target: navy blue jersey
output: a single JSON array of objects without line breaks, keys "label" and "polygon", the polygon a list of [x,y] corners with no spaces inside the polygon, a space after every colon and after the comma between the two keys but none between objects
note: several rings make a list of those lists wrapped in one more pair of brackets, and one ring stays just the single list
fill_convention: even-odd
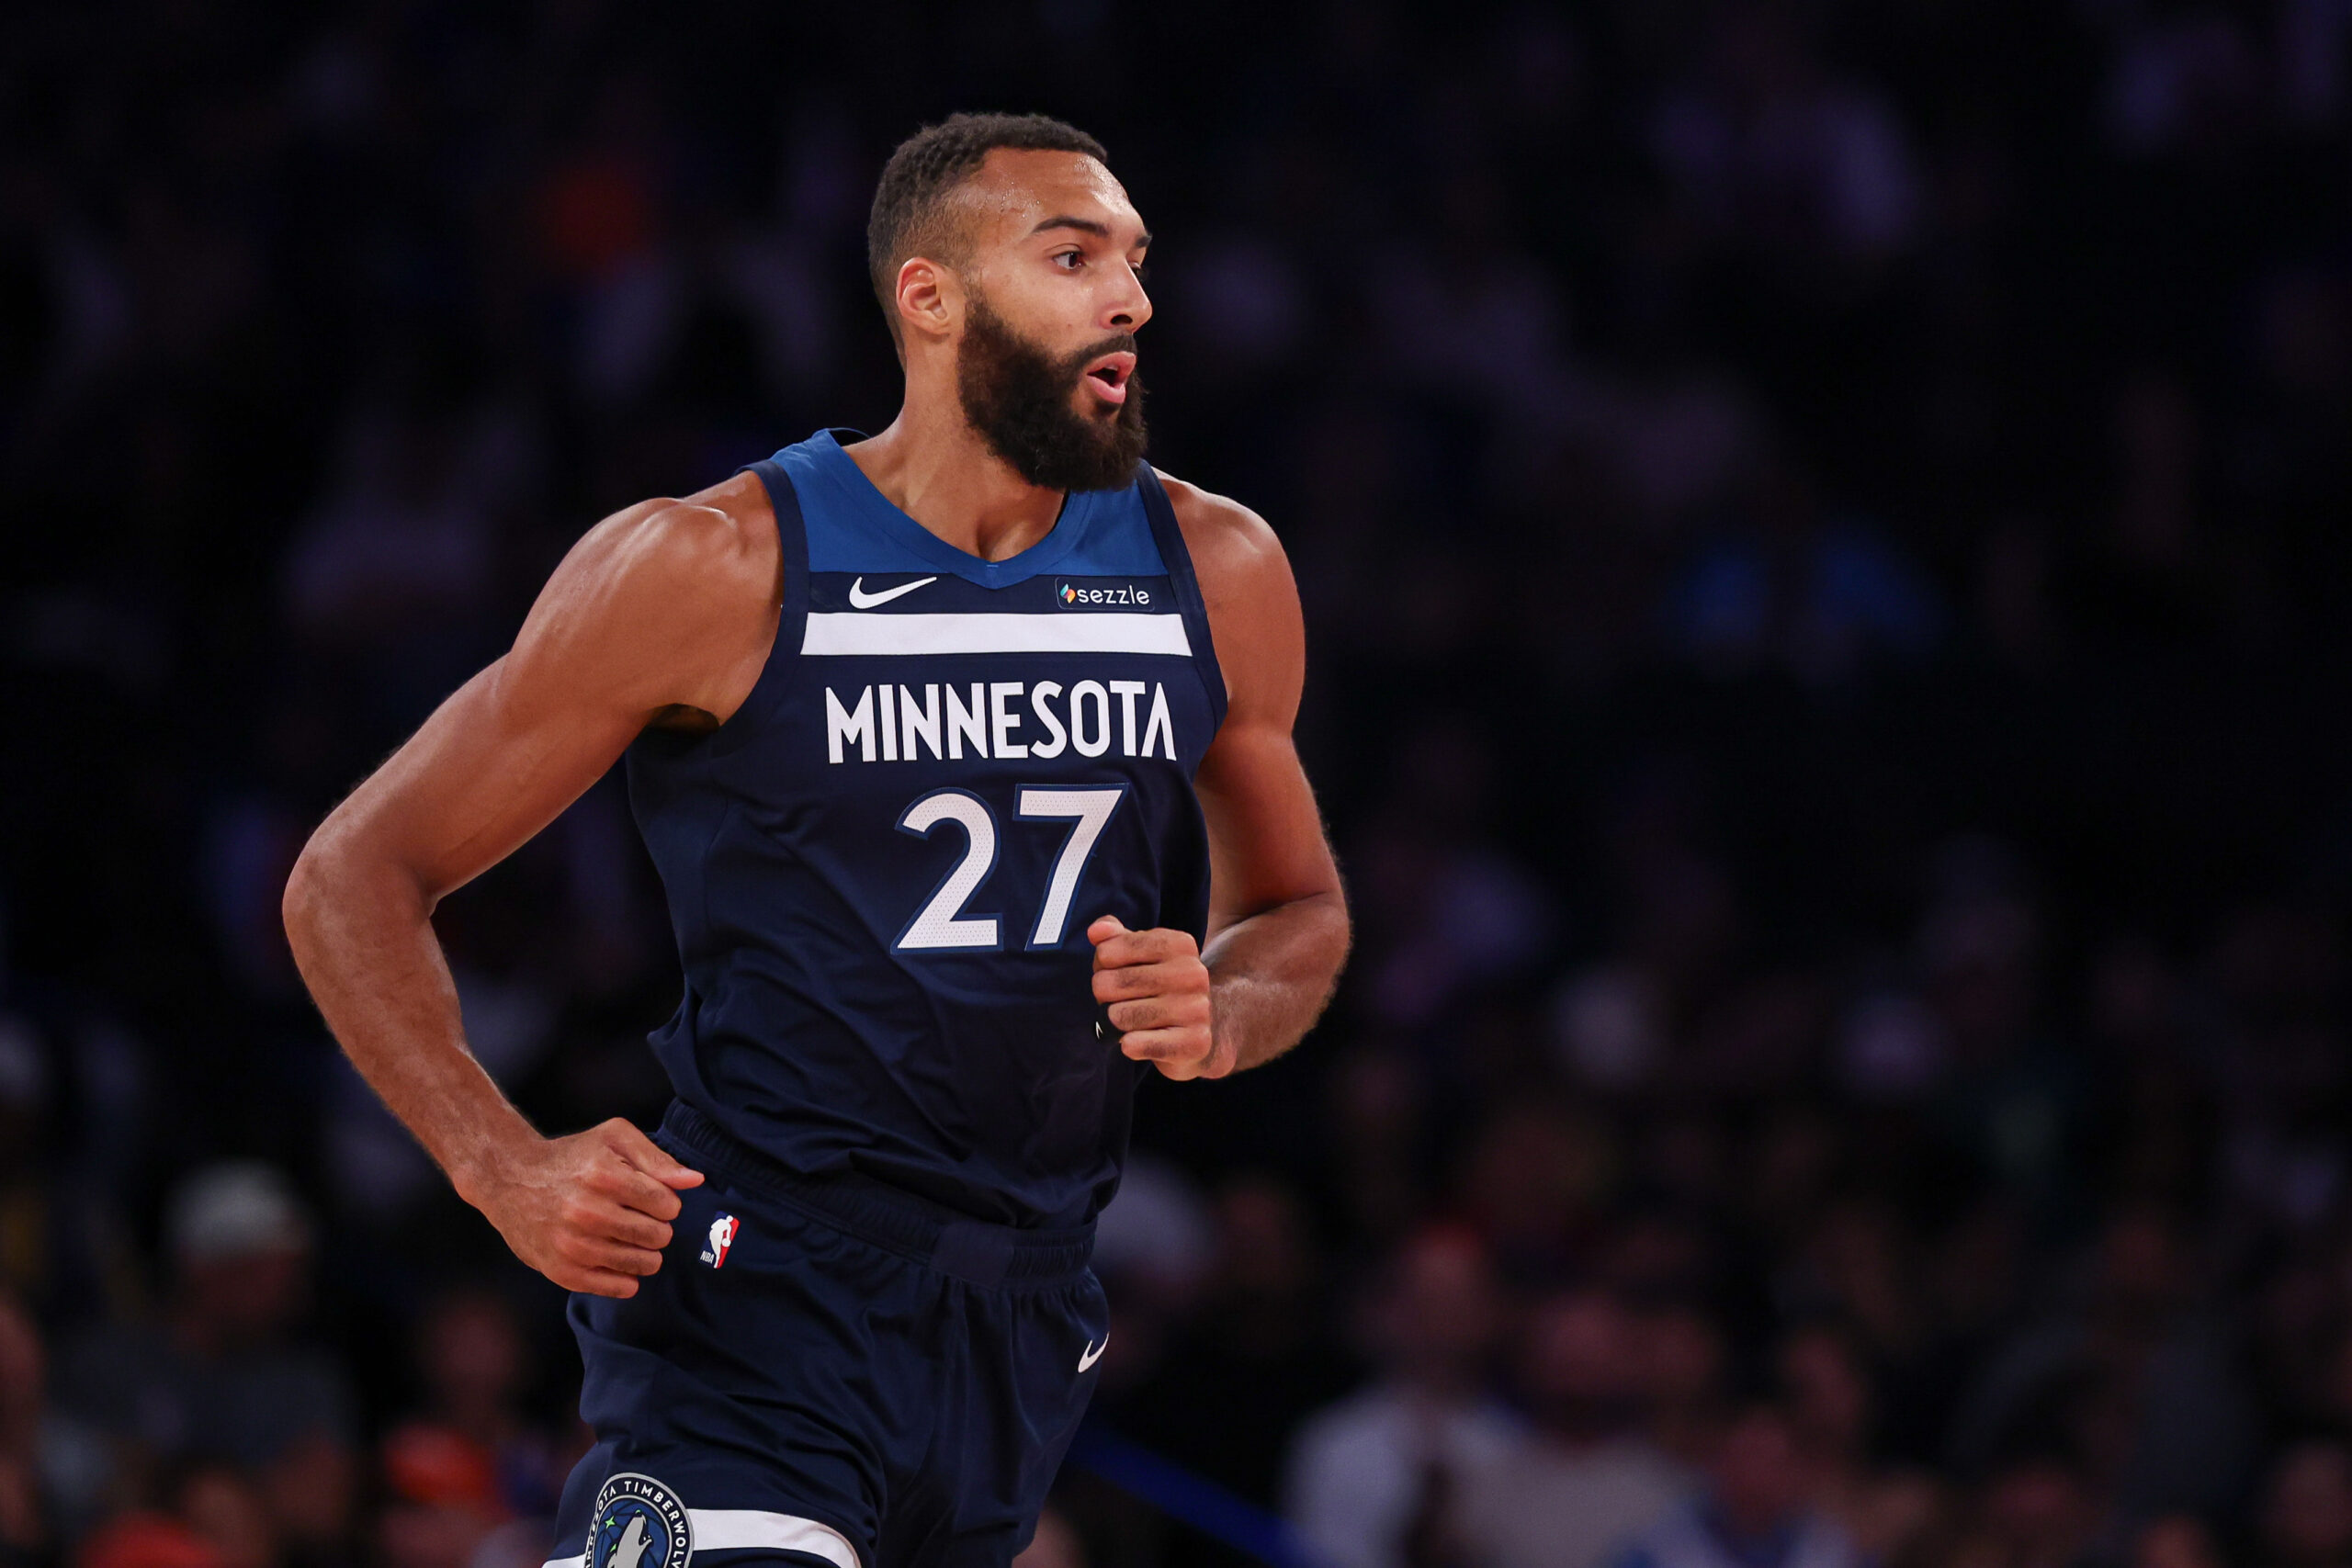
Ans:
[{"label": "navy blue jersey", "polygon": [[1124,1058],[1091,993],[1092,919],[1204,932],[1209,879],[1206,835],[1191,781],[1224,715],[1226,694],[1190,562],[1164,491],[1147,468],[1125,491],[1072,493],[1048,536],[1012,558],[989,563],[948,546],[886,500],[828,432],[754,466],[771,493],[782,548],[784,607],[771,657],[749,698],[726,724],[703,736],[649,730],[628,754],[631,804],[665,886],[686,979],[683,1004],[652,1042],[680,1099],[729,1135],[804,1177],[860,1174],[997,1224],[1058,1227],[1090,1221],[1116,1187],[1140,1066]]}]

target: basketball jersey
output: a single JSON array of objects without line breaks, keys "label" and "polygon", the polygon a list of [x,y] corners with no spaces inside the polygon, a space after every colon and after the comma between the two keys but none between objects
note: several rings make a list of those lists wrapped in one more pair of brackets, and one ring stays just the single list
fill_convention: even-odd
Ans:
[{"label": "basketball jersey", "polygon": [[1048,1228],[1089,1222],[1116,1188],[1141,1065],[1126,1060],[1091,993],[1091,922],[1107,913],[1135,930],[1169,926],[1204,937],[1210,880],[1206,836],[1192,779],[1225,714],[1226,691],[1189,558],[1163,489],[1147,465],[1126,490],[1070,493],[1050,533],[1017,556],[990,563],[947,545],[886,500],[828,431],[754,466],[773,502],[782,555],[783,607],[770,659],[741,710],[707,734],[647,730],[627,757],[632,808],[664,884],[684,973],[684,1001],[651,1041],[680,1100],[800,1178],[867,1177],[990,1223]]}]

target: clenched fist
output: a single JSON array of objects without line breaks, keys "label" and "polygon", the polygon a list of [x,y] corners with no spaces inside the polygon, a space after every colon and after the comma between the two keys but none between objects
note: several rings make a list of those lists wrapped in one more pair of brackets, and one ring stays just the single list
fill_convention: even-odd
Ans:
[{"label": "clenched fist", "polygon": [[1112,1024],[1120,1031],[1120,1049],[1131,1059],[1151,1062],[1166,1077],[1178,1080],[1225,1077],[1235,1069],[1234,1053],[1217,1042],[1212,1025],[1211,978],[1193,936],[1170,928],[1131,932],[1115,917],[1103,916],[1088,927],[1087,934],[1095,948],[1092,990],[1096,999],[1106,1006]]},{"label": "clenched fist", "polygon": [[676,1192],[700,1185],[704,1176],[679,1164],[629,1122],[616,1118],[574,1135],[533,1141],[505,1154],[462,1194],[485,1214],[520,1259],[565,1289],[625,1299],[637,1293],[639,1279],[657,1272],[682,1205]]}]

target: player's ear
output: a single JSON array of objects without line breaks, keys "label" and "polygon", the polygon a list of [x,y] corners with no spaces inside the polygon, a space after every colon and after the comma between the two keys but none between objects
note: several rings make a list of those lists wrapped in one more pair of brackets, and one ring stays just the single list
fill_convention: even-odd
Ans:
[{"label": "player's ear", "polygon": [[925,257],[914,256],[903,263],[898,274],[895,299],[902,329],[908,333],[942,338],[951,333],[964,303],[960,283],[952,270]]}]

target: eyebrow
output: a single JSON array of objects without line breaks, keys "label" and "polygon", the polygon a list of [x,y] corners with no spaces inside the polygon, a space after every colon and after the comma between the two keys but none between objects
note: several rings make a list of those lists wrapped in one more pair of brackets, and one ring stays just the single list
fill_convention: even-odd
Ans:
[{"label": "eyebrow", "polygon": [[[1031,231],[1033,235],[1057,229],[1073,229],[1107,239],[1113,234],[1110,226],[1100,221],[1070,215],[1057,215],[1040,221]],[[1147,230],[1136,238],[1130,248],[1148,247],[1153,238]]]}]

